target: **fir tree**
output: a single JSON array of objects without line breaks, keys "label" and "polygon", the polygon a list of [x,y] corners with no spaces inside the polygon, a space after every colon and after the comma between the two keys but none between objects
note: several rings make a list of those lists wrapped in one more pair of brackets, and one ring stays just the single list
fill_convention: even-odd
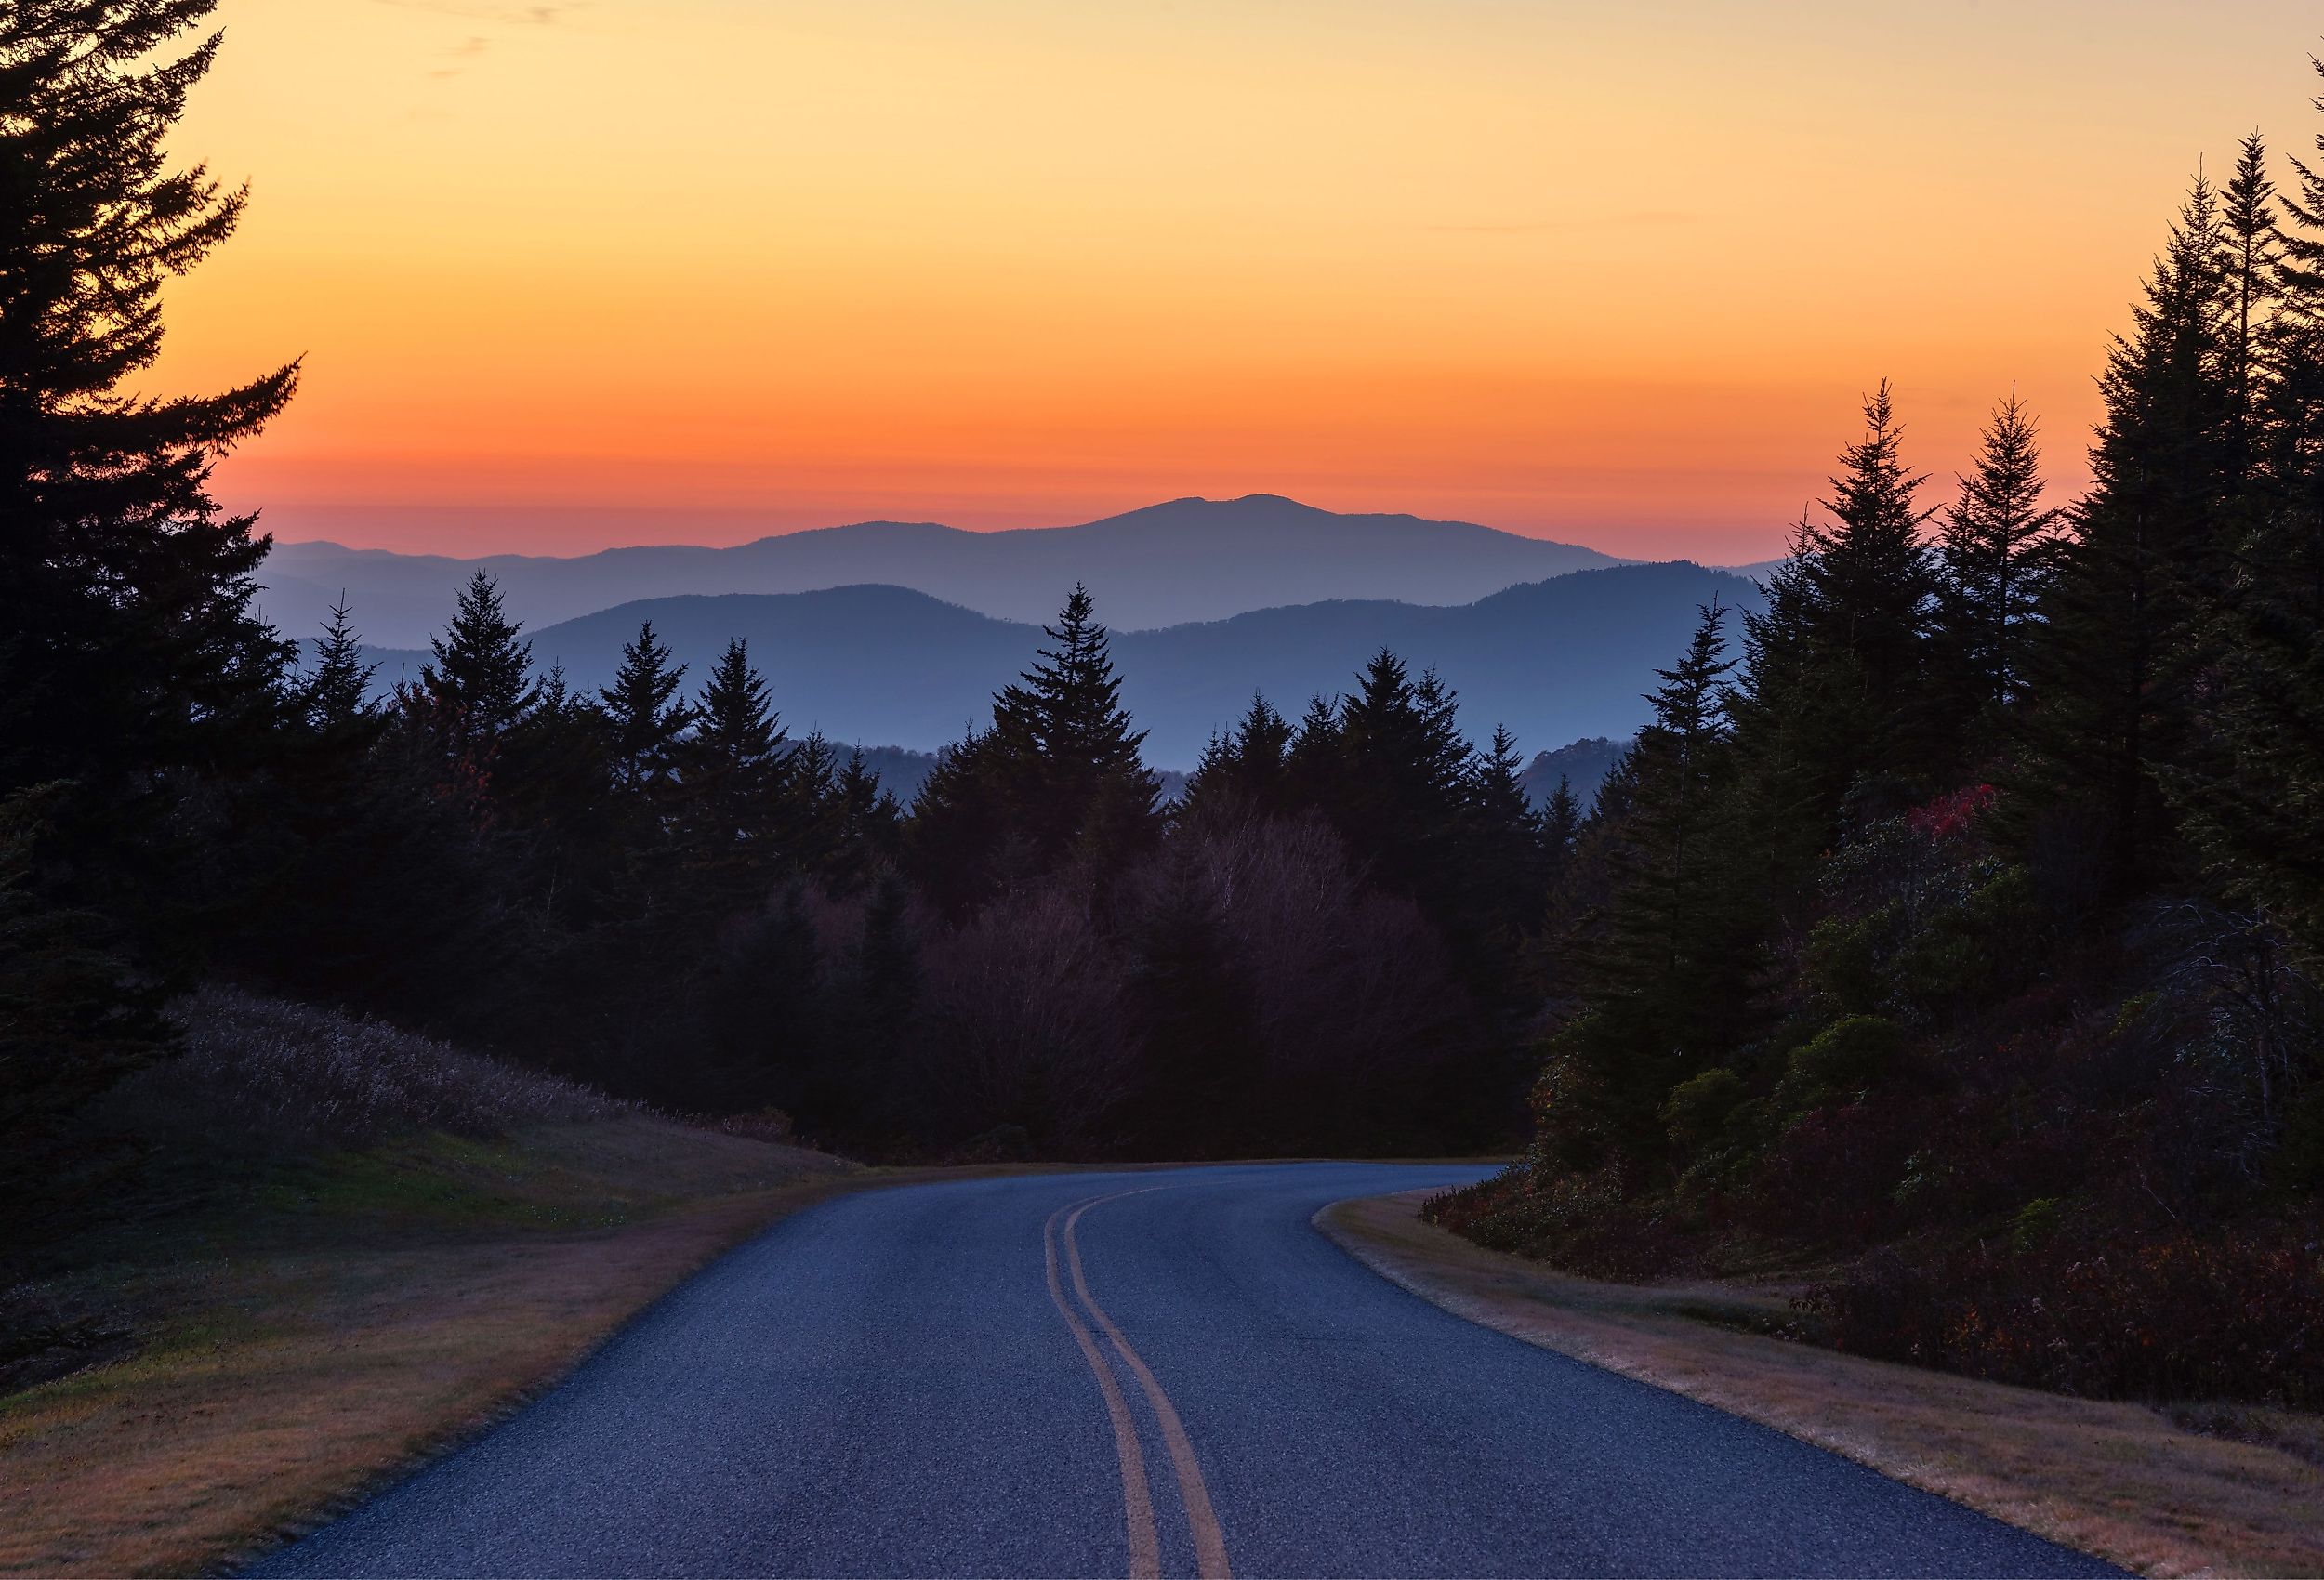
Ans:
[{"label": "fir tree", "polygon": [[1291,728],[1263,696],[1254,693],[1250,706],[1230,735],[1211,739],[1188,781],[1183,811],[1190,817],[1209,815],[1216,810],[1274,816],[1288,810],[1288,757],[1293,737]]},{"label": "fir tree", "polygon": [[1464,858],[1475,876],[1474,901],[1496,926],[1512,935],[1536,929],[1540,922],[1548,880],[1543,823],[1530,805],[1519,778],[1524,762],[1507,728],[1497,725],[1486,751],[1478,755],[1470,785],[1468,815],[1462,839]]},{"label": "fir tree", "polygon": [[2137,307],[2132,334],[2116,341],[2101,386],[2106,414],[2091,457],[2094,485],[2077,515],[2049,588],[2037,684],[2041,699],[2018,785],[2025,805],[2053,808],[2050,840],[2089,841],[2100,896],[2124,897],[2150,881],[2175,861],[2176,833],[2157,770],[2187,759],[2193,736],[2192,687],[2208,662],[2202,649],[2203,612],[2226,581],[2226,438],[2230,426],[2229,384],[2222,370],[2221,230],[2212,189],[2198,178]]},{"label": "fir tree", "polygon": [[[189,94],[216,60],[218,36],[174,48],[215,8],[211,0],[25,0],[0,9],[0,797],[56,781],[74,787],[53,811],[55,858],[77,875],[70,905],[100,904],[138,922],[132,952],[167,931],[172,946],[202,942],[174,908],[199,901],[184,867],[208,816],[237,817],[231,785],[251,780],[273,750],[285,675],[296,654],[254,612],[252,574],[269,546],[251,516],[222,513],[208,492],[214,464],[284,408],[298,380],[296,362],[219,394],[157,399],[135,388],[162,354],[164,284],[194,268],[238,226],[246,192],[223,189],[199,165],[171,170],[165,155]],[[231,858],[213,871],[240,880]]]},{"label": "fir tree", "polygon": [[1563,885],[1573,858],[1582,822],[1581,810],[1567,776],[1561,774],[1557,784],[1547,800],[1540,814],[1541,840],[1548,892],[1553,899]]},{"label": "fir tree", "polygon": [[496,742],[535,705],[540,693],[530,678],[531,644],[518,640],[521,626],[507,619],[497,586],[489,573],[480,568],[459,595],[455,617],[445,635],[430,640],[432,663],[422,666],[419,688],[432,706],[438,730],[458,744],[483,747]]},{"label": "fir tree", "polygon": [[786,739],[778,716],[770,709],[766,684],[749,662],[745,642],[730,641],[704,689],[693,711],[695,728],[670,749],[682,791],[682,817],[691,861],[697,868],[725,874],[739,883],[772,854]]},{"label": "fir tree", "polygon": [[316,649],[313,665],[300,690],[300,701],[310,725],[324,731],[342,731],[367,720],[376,708],[367,694],[377,665],[362,662],[360,639],[351,626],[351,612],[342,592],[340,601],[334,605]]},{"label": "fir tree", "polygon": [[1885,380],[1865,402],[1866,435],[1842,451],[1832,495],[1822,504],[1832,524],[1806,523],[1807,621],[1812,696],[1821,702],[1808,721],[1820,736],[1813,750],[1826,766],[1824,794],[1832,805],[1860,774],[1913,774],[1928,767],[1930,724],[1922,686],[1934,581],[1921,530],[1934,512],[1918,505],[1916,496],[1926,479],[1907,469],[1901,459],[1902,429]]},{"label": "fir tree", "polygon": [[1949,678],[1961,693],[1953,705],[1963,716],[1992,715],[2017,700],[2025,683],[2022,647],[2037,605],[2045,548],[2056,528],[2058,512],[2041,506],[2043,487],[2035,425],[2014,393],[2000,404],[1985,430],[1974,472],[1960,479],[1960,495],[1948,515],[1942,533],[1940,613]]},{"label": "fir tree", "polygon": [[1739,879],[1732,737],[1722,679],[1735,665],[1725,654],[1724,610],[1706,607],[1685,654],[1650,697],[1655,715],[1608,781],[1592,821],[1604,871],[1602,916],[1580,942],[1575,967],[1582,1010],[1560,1035],[1550,1084],[1559,1091],[1556,1142],[1570,1164],[1616,1164],[1635,1186],[1664,1146],[1658,1113],[1670,1086],[1713,1064],[1750,1035],[1746,1014],[1763,926],[1750,884]]},{"label": "fir tree", "polygon": [[1112,663],[1109,634],[1094,618],[1093,599],[1077,585],[1054,625],[1044,628],[1051,646],[1038,651],[1037,665],[996,697],[992,732],[1003,762],[1001,793],[1010,806],[1010,820],[1041,862],[1053,865],[1079,849],[1128,855],[1151,843],[1158,826],[1155,806],[1159,787],[1138,756],[1145,733],[1134,731],[1119,704],[1120,680]]},{"label": "fir tree", "polygon": [[678,697],[687,665],[671,665],[669,648],[656,639],[650,619],[642,623],[639,637],[625,644],[622,662],[612,687],[600,690],[600,705],[606,718],[617,777],[626,787],[651,797],[661,797],[670,785],[679,743],[693,720],[695,711]]}]

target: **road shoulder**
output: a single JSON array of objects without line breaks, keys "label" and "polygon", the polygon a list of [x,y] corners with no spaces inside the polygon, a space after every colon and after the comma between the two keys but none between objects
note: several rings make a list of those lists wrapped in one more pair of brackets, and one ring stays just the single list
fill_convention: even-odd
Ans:
[{"label": "road shoulder", "polygon": [[1627,1286],[1573,1278],[1515,1257],[1486,1251],[1418,1218],[1425,1191],[1339,1203],[1315,1215],[1318,1230],[1381,1275],[1461,1318],[1754,1420],[2022,1528],[2147,1574],[2324,1574],[2324,1468],[2280,1448],[2185,1430],[2159,1410],[2133,1403],[2074,1399],[1854,1357],[1749,1330],[1778,1319],[1782,1301],[1729,1285]]}]

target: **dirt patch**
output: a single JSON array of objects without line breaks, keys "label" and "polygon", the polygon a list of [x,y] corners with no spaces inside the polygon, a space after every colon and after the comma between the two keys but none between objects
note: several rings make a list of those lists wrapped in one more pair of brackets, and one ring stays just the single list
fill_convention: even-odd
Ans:
[{"label": "dirt patch", "polygon": [[2309,1417],[2194,1405],[2160,1410],[2135,1403],[2080,1400],[1852,1357],[1776,1336],[1789,1313],[1788,1291],[1718,1284],[1619,1285],[1563,1275],[1515,1257],[1485,1250],[1419,1219],[1422,1192],[1336,1205],[1317,1216],[1318,1228],[1379,1272],[1448,1310],[1517,1337],[1749,1417],[2027,1530],[2143,1573],[2163,1576],[2324,1574],[2324,1470],[2311,1457],[2319,1425]]}]

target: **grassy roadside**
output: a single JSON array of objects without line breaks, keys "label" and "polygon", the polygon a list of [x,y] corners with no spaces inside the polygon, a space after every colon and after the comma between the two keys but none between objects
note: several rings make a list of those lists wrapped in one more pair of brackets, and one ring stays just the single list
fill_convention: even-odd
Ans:
[{"label": "grassy roadside", "polygon": [[788,1212],[840,1192],[914,1177],[852,1168],[812,1152],[636,1114],[524,1127],[487,1141],[431,1132],[259,1167],[186,1211],[141,1214],[114,1227],[71,1271],[7,1292],[18,1311],[33,1303],[90,1336],[82,1368],[0,1397],[0,1573],[116,1574],[202,1572],[337,1508],[550,1384],[629,1317],[719,1253]]},{"label": "grassy roadside", "polygon": [[1780,1295],[1724,1284],[1620,1285],[1571,1277],[1518,1257],[1485,1250],[1418,1218],[1420,1192],[1330,1206],[1316,1218],[1324,1232],[1385,1276],[1451,1311],[1510,1335],[1739,1414],[2043,1535],[2148,1574],[2324,1574],[2324,1422],[2270,1412],[2196,1406],[2167,1412],[2133,1403],[2075,1399],[1862,1359],[1766,1335],[1790,1315]]}]

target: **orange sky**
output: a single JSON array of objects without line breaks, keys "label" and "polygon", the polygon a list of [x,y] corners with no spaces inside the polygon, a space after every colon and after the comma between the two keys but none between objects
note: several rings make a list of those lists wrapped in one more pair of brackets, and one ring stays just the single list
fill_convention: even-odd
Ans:
[{"label": "orange sky", "polygon": [[2255,124],[2285,152],[2316,135],[2305,56],[2324,13],[2284,0],[2195,5],[2157,0],[1758,4],[1731,0],[223,0],[228,46],[176,146],[255,188],[244,232],[172,293],[161,390],[214,385],[303,351],[307,385],[291,413],[221,471],[220,493],[285,536],[454,552],[575,552],[636,540],[732,542],[782,529],[888,516],[980,527],[1062,524],[1176,495],[1280,492],[1339,509],[1410,509],[1647,555],[1736,562],[1771,555],[1853,428],[1856,393],[1884,375],[1896,382],[1917,463],[1943,477],[1964,463],[1983,412],[2013,381],[2043,417],[2060,482],[2078,483],[2097,362],[2199,156],[2219,169]]}]

